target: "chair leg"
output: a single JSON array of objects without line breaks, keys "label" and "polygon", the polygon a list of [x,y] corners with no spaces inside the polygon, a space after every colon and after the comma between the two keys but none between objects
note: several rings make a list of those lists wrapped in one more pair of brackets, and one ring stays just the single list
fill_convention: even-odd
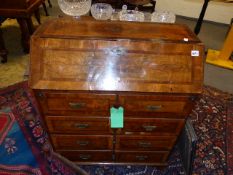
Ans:
[{"label": "chair leg", "polygon": [[43,8],[45,12],[46,16],[49,16],[45,2],[42,3],[43,7]]},{"label": "chair leg", "polygon": [[51,9],[52,7],[52,5],[50,0],[48,0],[49,6]]}]

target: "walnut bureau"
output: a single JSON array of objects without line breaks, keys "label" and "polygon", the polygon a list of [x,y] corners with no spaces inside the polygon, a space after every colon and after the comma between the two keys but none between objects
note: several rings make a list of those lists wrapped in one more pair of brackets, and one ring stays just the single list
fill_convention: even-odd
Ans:
[{"label": "walnut bureau", "polygon": [[[195,99],[202,92],[203,80],[203,61],[204,47],[202,42],[185,25],[126,22],[114,21],[97,21],[87,18],[74,19],[66,17],[53,19],[41,25],[33,35],[31,41],[29,86],[33,89],[41,111],[45,125],[50,137],[54,150],[71,160],[78,163],[147,164],[159,166],[165,166],[170,153],[185,122],[186,118],[193,107]],[[111,128],[110,108],[122,107],[124,111],[123,118],[123,128]]]}]

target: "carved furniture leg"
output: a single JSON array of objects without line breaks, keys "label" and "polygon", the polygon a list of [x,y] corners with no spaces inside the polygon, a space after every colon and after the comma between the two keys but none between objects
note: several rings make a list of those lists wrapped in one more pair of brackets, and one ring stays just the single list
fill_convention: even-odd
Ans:
[{"label": "carved furniture leg", "polygon": [[35,17],[39,25],[40,23],[41,25],[40,14],[39,9],[40,8],[36,9],[34,15],[35,13]]},{"label": "carved furniture leg", "polygon": [[52,5],[50,0],[48,0],[49,6],[51,9],[52,7]]},{"label": "carved furniture leg", "polygon": [[30,35],[32,35],[34,31],[34,28],[31,18],[26,18],[26,20],[28,28]]},{"label": "carved furniture leg", "polygon": [[45,12],[46,16],[49,16],[45,2],[42,3],[43,7],[43,8]]},{"label": "carved furniture leg", "polygon": [[21,31],[21,41],[23,49],[25,53],[29,53],[29,48],[30,48],[29,44],[31,31],[33,29],[29,29],[31,28],[27,25],[29,24],[30,26],[32,23],[30,25],[30,23],[27,19],[23,18],[17,18],[17,22],[19,23]]}]

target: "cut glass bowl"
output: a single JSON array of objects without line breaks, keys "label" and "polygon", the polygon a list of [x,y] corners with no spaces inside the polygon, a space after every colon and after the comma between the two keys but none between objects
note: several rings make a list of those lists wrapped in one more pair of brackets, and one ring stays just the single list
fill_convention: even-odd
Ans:
[{"label": "cut glass bowl", "polygon": [[97,20],[106,20],[110,19],[112,15],[113,9],[111,5],[106,3],[96,3],[92,5],[91,8],[91,13],[93,17]]},{"label": "cut glass bowl", "polygon": [[58,4],[63,13],[68,14],[66,15],[78,17],[82,15],[84,15],[88,13],[91,7],[91,0],[58,0]]},{"label": "cut glass bowl", "polygon": [[119,19],[122,21],[136,21],[143,22],[145,17],[144,18],[144,13],[136,10],[121,10],[119,13]]},{"label": "cut glass bowl", "polygon": [[166,11],[161,11],[163,12],[154,11],[156,12],[153,12],[151,16],[151,20],[152,22],[167,23],[175,23],[176,17],[174,13]]}]

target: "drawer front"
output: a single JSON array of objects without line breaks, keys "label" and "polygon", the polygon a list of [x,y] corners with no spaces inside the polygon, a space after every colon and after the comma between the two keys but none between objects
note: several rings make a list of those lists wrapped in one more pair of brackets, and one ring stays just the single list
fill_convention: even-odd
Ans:
[{"label": "drawer front", "polygon": [[170,153],[165,151],[155,152],[139,152],[141,151],[133,152],[125,152],[117,151],[116,154],[116,161],[119,162],[129,162],[146,163],[155,163],[157,162],[162,163],[166,162],[167,158],[169,154]]},{"label": "drawer front", "polygon": [[65,149],[76,150],[103,150],[112,149],[113,136],[94,135],[90,136],[82,135],[56,135],[52,134],[51,137],[53,144],[54,148],[57,150]]},{"label": "drawer front", "polygon": [[36,94],[40,104],[45,114],[64,115],[68,115],[91,116],[109,116],[109,110],[115,101],[115,95],[111,94],[105,94],[83,93],[64,93],[60,91],[56,92],[41,91],[37,91]]},{"label": "drawer front", "polygon": [[70,116],[46,116],[46,121],[48,129],[51,133],[59,133],[63,134],[67,133],[71,133],[78,134],[76,133],[83,134],[106,134],[111,133],[109,122],[109,119],[107,118],[101,118],[87,117],[89,118]]},{"label": "drawer front", "polygon": [[171,137],[173,136],[125,136],[121,135],[123,136],[117,136],[116,139],[116,149],[119,150],[127,150],[149,151],[149,150],[154,151],[169,151],[173,146],[176,140],[176,138],[175,136]]},{"label": "drawer front", "polygon": [[111,162],[112,160],[112,151],[108,150],[104,151],[56,151],[65,157],[72,161],[81,162]]},{"label": "drawer front", "polygon": [[179,96],[157,95],[121,95],[119,99],[121,100],[121,104],[123,104],[125,116],[131,116],[135,117],[139,116],[154,117],[160,117],[179,118],[184,118],[190,111],[193,105],[192,101],[189,99],[193,99],[191,97],[187,96]]},{"label": "drawer front", "polygon": [[185,120],[181,119],[161,119],[141,118],[125,118],[124,123],[124,127],[119,131],[123,134],[131,134],[135,132],[144,134],[148,134],[153,135],[151,134],[164,135],[178,135],[183,127]]}]

